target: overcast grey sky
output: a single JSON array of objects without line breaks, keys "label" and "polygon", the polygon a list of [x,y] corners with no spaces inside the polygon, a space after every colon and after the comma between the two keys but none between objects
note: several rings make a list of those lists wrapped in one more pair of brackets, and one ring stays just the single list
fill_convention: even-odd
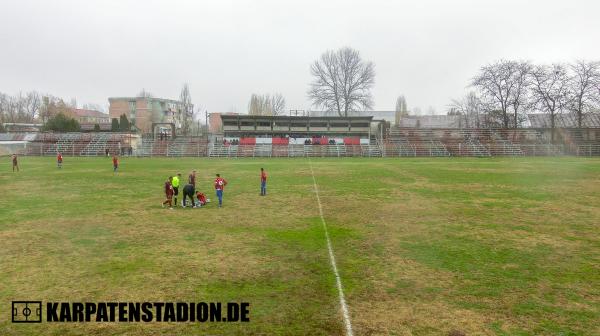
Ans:
[{"label": "overcast grey sky", "polygon": [[106,106],[108,96],[132,96],[144,88],[156,96],[176,99],[184,82],[189,83],[194,104],[213,112],[236,110],[245,114],[250,94],[280,92],[286,97],[288,109],[310,109],[306,93],[310,80],[309,65],[326,50],[349,46],[359,50],[364,59],[374,61],[376,68],[376,83],[373,91],[376,110],[393,110],[398,94],[405,94],[410,108],[418,106],[425,112],[430,105],[442,114],[451,99],[463,95],[468,82],[480,66],[500,58],[523,59],[539,62],[570,61],[577,58],[600,60],[600,0],[541,1],[492,0],[418,1],[157,1],[58,1],[0,0],[0,92],[14,94],[20,91],[36,90],[69,99],[75,97],[79,104],[94,103]]}]

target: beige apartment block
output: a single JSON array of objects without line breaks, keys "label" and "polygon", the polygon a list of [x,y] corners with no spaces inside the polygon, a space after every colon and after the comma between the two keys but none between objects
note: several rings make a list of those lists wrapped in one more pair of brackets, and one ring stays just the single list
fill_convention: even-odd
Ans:
[{"label": "beige apartment block", "polygon": [[111,97],[109,100],[109,112],[110,118],[120,118],[121,115],[125,114],[130,122],[143,133],[148,133],[153,132],[152,127],[153,123],[170,123],[175,124],[176,131],[181,129],[184,111],[181,101],[160,98],[146,97]]}]

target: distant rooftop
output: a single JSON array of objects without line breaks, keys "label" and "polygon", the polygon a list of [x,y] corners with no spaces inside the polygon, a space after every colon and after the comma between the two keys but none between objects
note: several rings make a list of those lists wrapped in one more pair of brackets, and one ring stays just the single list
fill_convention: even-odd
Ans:
[{"label": "distant rooftop", "polygon": [[109,115],[101,112],[100,111],[84,109],[72,109],[73,114],[79,117],[94,117],[105,118],[109,118]]},{"label": "distant rooftop", "polygon": [[410,116],[403,116],[400,121],[399,127],[409,127],[432,128],[456,128],[460,127],[460,116],[452,115],[436,115],[414,116],[408,115]]},{"label": "distant rooftop", "polygon": [[[557,114],[555,117],[555,127],[564,128],[571,128],[578,127],[578,121],[576,113],[566,113],[564,114]],[[549,114],[543,113],[533,113],[528,115],[532,128],[551,128],[551,119]],[[582,127],[595,128],[600,128],[600,113],[587,113],[582,116]]]},{"label": "distant rooftop", "polygon": [[351,116],[347,117],[333,116],[299,116],[279,115],[275,116],[263,115],[234,114],[221,114],[221,119],[259,119],[263,120],[268,119],[277,119],[281,120],[292,119],[309,119],[313,120],[318,119],[329,120],[333,120],[337,119],[342,120],[370,120],[374,117],[370,116]]},{"label": "distant rooftop", "polygon": [[164,98],[150,97],[110,97],[108,98],[109,102],[113,100],[127,100],[132,101],[140,99],[145,99],[150,100],[167,102],[172,103],[177,103],[177,104],[181,103],[180,101],[171,99]]}]

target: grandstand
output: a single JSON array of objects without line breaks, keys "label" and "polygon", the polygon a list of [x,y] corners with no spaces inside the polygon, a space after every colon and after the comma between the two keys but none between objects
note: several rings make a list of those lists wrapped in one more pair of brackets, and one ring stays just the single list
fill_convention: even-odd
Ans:
[{"label": "grandstand", "polygon": [[383,123],[375,121],[370,117],[347,117],[325,116],[316,117],[300,116],[262,116],[240,115],[221,115],[223,128],[222,133],[215,136],[215,140],[209,146],[209,156],[214,157],[342,157],[359,156],[378,157],[382,156],[380,143],[383,135],[382,128]]},{"label": "grandstand", "polygon": [[106,151],[110,153],[121,153],[122,148],[127,148],[130,142],[129,135],[121,133],[92,133],[70,132],[68,133],[44,133],[30,134],[28,140],[27,146],[19,153],[23,155],[56,155],[59,151],[65,156],[94,156],[105,155]]},{"label": "grandstand", "polygon": [[[389,130],[389,136],[385,139],[383,152],[385,156],[469,156],[478,157],[501,156],[520,156],[524,155],[537,156],[572,154],[579,155],[575,150],[569,152],[563,141],[552,143],[549,129],[532,129],[528,128],[522,129],[434,129],[404,128],[394,127]],[[598,143],[596,139],[591,143]],[[583,131],[587,133],[592,131]]]}]

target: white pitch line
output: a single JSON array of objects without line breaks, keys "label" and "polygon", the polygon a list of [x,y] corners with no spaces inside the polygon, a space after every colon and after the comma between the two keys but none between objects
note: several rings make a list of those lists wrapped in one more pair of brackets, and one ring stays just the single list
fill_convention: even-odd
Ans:
[{"label": "white pitch line", "polygon": [[327,244],[331,265],[336,279],[336,283],[339,295],[339,299],[343,318],[346,330],[346,336],[353,336],[352,327],[344,294],[340,276],[338,271],[334,254],[325,219],[324,218],[322,206],[320,199],[317,185],[311,161],[309,157],[309,163],[319,210],[320,217],[322,222],[327,242]]}]

